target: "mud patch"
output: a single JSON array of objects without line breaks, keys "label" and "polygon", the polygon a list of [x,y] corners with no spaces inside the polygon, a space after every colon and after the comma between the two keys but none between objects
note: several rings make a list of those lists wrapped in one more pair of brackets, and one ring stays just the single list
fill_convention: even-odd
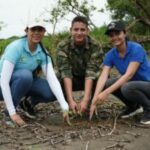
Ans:
[{"label": "mud patch", "polygon": [[[0,128],[0,150],[108,150],[106,149],[115,150],[149,150],[150,144],[149,140],[150,138],[150,126],[142,126],[139,122],[141,115],[139,115],[129,119],[124,119],[116,118],[122,108],[123,104],[121,103],[112,96],[110,96],[108,101],[102,106],[98,106],[98,115],[93,117],[92,121],[88,121],[88,113],[82,116],[72,116],[71,118],[72,126],[69,126],[63,122],[61,111],[59,106],[57,102],[52,103],[48,104],[41,104],[36,107],[37,111],[37,119],[33,120],[26,118],[24,118],[27,123],[27,126],[21,127],[15,127],[13,128],[5,124],[3,113],[4,107],[3,103],[0,104],[0,111],[1,109],[0,120],[1,125]],[[75,95],[79,100],[81,92],[79,93]]]}]

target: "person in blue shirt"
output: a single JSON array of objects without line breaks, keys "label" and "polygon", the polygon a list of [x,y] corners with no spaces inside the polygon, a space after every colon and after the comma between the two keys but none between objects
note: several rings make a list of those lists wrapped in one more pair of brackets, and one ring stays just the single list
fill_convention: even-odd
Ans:
[{"label": "person in blue shirt", "polygon": [[[124,23],[121,21],[117,21],[115,22],[111,22],[107,27],[107,29],[106,34],[109,36],[111,43],[115,46],[107,52],[104,59],[103,65],[103,70],[98,80],[97,85],[90,109],[90,118],[91,120],[94,110],[95,112],[97,102],[103,103],[107,98],[108,98],[109,94],[113,94],[123,101],[126,106],[126,109],[120,114],[121,118],[127,118],[132,116],[138,113],[141,113],[144,109],[144,112],[140,122],[143,124],[150,124],[150,91],[149,93],[150,85],[150,63],[148,59],[147,55],[143,47],[138,43],[131,41],[127,40],[126,36],[126,32]],[[110,72],[113,67],[116,67],[120,74],[120,76],[113,79],[108,79]]]},{"label": "person in blue shirt", "polygon": [[[7,115],[9,115],[12,122],[18,125],[24,125],[25,122],[18,113],[17,109],[20,104],[21,111],[22,109],[30,118],[34,118],[35,116],[34,112],[32,108],[36,105],[41,102],[48,102],[53,101],[57,99],[59,102],[63,111],[63,116],[66,121],[69,119],[68,113],[69,107],[65,99],[59,82],[54,72],[51,59],[42,44],[41,41],[45,33],[46,29],[42,22],[37,22],[33,21],[28,24],[25,30],[26,36],[10,43],[6,48],[1,58],[0,63],[0,99],[4,99],[6,105]],[[33,72],[40,66],[45,76],[45,77],[36,76]],[[25,96],[31,97],[30,101],[25,100],[21,101]]]}]

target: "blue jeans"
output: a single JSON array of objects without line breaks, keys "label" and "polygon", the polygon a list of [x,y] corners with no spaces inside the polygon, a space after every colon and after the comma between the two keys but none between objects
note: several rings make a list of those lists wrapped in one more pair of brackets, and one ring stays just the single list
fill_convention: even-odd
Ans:
[{"label": "blue jeans", "polygon": [[[56,100],[56,99],[50,88],[48,83],[46,79],[39,77],[33,77],[33,76],[32,72],[28,70],[23,69],[21,70],[15,71],[12,75],[10,82],[11,93],[13,102],[15,107],[17,107],[22,97],[27,96],[31,96],[31,101],[33,105],[35,105],[41,102],[47,103],[48,102]],[[2,100],[3,98],[2,93],[0,88],[0,99]]]}]

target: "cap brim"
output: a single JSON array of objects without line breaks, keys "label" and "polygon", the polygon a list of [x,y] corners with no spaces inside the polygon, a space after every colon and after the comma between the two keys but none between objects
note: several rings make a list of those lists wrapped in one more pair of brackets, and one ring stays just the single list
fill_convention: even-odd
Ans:
[{"label": "cap brim", "polygon": [[34,22],[27,25],[28,28],[39,27],[43,27],[45,30],[45,26],[44,23],[38,22]]},{"label": "cap brim", "polygon": [[107,35],[109,35],[110,32],[115,31],[123,31],[119,29],[110,29],[112,30],[108,30],[104,33]]}]

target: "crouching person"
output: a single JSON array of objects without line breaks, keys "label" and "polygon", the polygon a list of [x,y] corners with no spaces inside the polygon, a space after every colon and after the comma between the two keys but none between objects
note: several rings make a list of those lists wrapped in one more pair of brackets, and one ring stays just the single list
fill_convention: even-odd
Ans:
[{"label": "crouching person", "polygon": [[[48,102],[53,101],[57,99],[59,102],[64,113],[64,118],[69,120],[68,113],[68,105],[63,95],[61,87],[58,81],[54,72],[52,64],[51,59],[47,53],[41,42],[42,39],[46,30],[43,24],[39,22],[33,22],[28,25],[25,30],[26,36],[11,43],[7,46],[2,57],[0,61],[0,88],[1,86],[0,94],[0,98],[3,99],[6,105],[6,115],[9,115],[12,122],[19,125],[23,125],[26,123],[17,112],[16,109],[19,104],[24,111],[32,118],[34,118],[34,111],[33,107],[37,104],[41,102]],[[42,68],[45,78],[38,77],[33,75],[33,72],[38,66]],[[30,102],[26,101],[20,102],[21,99],[27,95],[30,96],[31,100]]]},{"label": "crouching person", "polygon": [[[127,118],[142,112],[142,108],[144,109],[144,113],[142,118],[140,122],[143,124],[150,124],[150,91],[149,93],[150,85],[150,63],[148,60],[148,58],[144,49],[141,45],[137,43],[132,41],[128,41],[126,38],[126,31],[123,22],[113,22],[108,25],[106,33],[109,37],[111,42],[114,46],[106,55],[104,60],[104,64],[102,73],[99,78],[94,96],[92,102],[92,104],[90,110],[90,118],[91,118],[96,107],[96,103],[99,101],[101,103],[105,101],[108,98],[109,94],[113,94],[122,100],[126,106],[126,108],[121,114],[121,118]],[[121,75],[119,78],[112,79],[108,79],[110,71],[114,65]]]}]

